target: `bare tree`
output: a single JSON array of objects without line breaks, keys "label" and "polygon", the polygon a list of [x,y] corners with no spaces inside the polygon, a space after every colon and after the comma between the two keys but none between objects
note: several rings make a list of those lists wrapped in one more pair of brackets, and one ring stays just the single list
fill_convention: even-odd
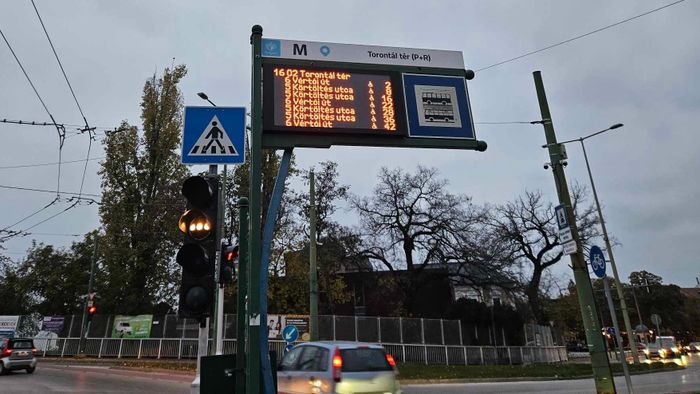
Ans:
[{"label": "bare tree", "polygon": [[414,174],[407,173],[400,169],[381,168],[378,182],[371,197],[351,196],[350,205],[359,213],[365,247],[363,254],[390,270],[404,268],[409,271],[422,268],[431,263],[448,262],[458,258],[456,241],[463,238],[466,232],[474,221],[470,211],[470,198],[464,195],[456,195],[446,191],[447,181],[443,179],[437,179],[437,169],[419,166]]},{"label": "bare tree", "polygon": [[[488,222],[498,236],[503,247],[510,248],[509,254],[513,268],[519,274],[523,293],[527,299],[534,319],[543,325],[547,321],[542,307],[542,282],[545,271],[561,260],[564,256],[556,224],[554,205],[543,198],[541,191],[526,191],[523,195],[508,203],[491,207]],[[592,205],[586,205],[587,189],[577,184],[571,186],[573,209],[575,214],[580,240],[586,246],[591,239],[600,236],[598,228],[598,218]]]}]

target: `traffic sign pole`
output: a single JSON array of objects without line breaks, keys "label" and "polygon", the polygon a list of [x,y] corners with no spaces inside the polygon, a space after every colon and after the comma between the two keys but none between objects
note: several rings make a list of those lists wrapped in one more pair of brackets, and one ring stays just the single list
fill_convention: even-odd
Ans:
[{"label": "traffic sign pole", "polygon": [[309,237],[310,247],[310,265],[309,273],[310,295],[310,320],[309,324],[311,341],[316,341],[319,339],[318,326],[318,293],[317,258],[316,219],[315,186],[315,177],[313,169],[309,174],[310,212]]},{"label": "traffic sign pole", "polygon": [[[566,209],[567,217],[576,247],[576,252],[570,255],[579,302],[590,355],[596,389],[597,393],[602,394],[615,393],[614,381],[606,349],[602,338],[600,324],[596,317],[597,311],[587,266],[584,260],[574,215],[572,209]],[[560,203],[572,208],[571,200],[562,163],[561,153],[557,141],[540,71],[535,71],[533,75],[540,109],[558,197]]]},{"label": "traffic sign pole", "polygon": [[618,345],[619,359],[622,366],[628,392],[630,394],[634,393],[626,357],[622,340],[620,333],[619,326],[611,294],[608,277],[604,276],[603,280],[604,284],[605,295],[607,300],[608,307],[610,311],[612,321],[615,332],[616,341]]}]

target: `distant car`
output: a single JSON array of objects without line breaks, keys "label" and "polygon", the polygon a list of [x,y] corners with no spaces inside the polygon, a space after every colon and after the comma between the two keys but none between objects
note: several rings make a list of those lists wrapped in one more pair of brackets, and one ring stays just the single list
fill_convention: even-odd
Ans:
[{"label": "distant car", "polygon": [[121,337],[125,336],[126,335],[133,335],[133,330],[129,322],[118,322],[117,324],[116,331],[119,335]]},{"label": "distant car", "polygon": [[691,342],[683,348],[688,352],[686,353],[700,353],[700,342]]},{"label": "distant car", "polygon": [[31,375],[36,369],[37,360],[34,354],[37,352],[32,339],[14,338],[5,338],[0,341],[0,375],[4,375],[14,370],[24,370]]},{"label": "distant car", "polygon": [[291,349],[283,358],[278,367],[278,394],[300,393],[366,393],[401,394],[400,386],[397,379],[398,371],[393,357],[389,354],[379,345],[363,343],[330,341],[326,342],[308,342],[300,344]]},{"label": "distant car", "polygon": [[664,352],[663,352],[663,358],[671,358],[680,357],[683,351],[682,347],[676,340],[675,336],[659,336],[656,338],[656,342]]},{"label": "distant car", "polygon": [[656,359],[656,358],[661,359],[665,358],[665,350],[661,348],[659,344],[655,343],[648,343],[643,351],[646,356],[649,360]]}]

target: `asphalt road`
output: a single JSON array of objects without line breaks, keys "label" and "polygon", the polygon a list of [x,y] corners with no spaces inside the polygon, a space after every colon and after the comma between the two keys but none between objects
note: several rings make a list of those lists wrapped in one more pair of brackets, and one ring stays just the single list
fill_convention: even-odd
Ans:
[{"label": "asphalt road", "polygon": [[0,376],[0,393],[150,393],[166,393],[170,394],[189,393],[190,384],[193,378],[187,375],[139,372],[138,371],[109,369],[108,367],[95,367],[83,366],[77,367],[42,364],[40,360],[36,372],[30,375],[23,371],[17,371],[8,375]]},{"label": "asphalt road", "polygon": [[[188,374],[145,372],[134,370],[111,369],[107,367],[92,366],[67,366],[40,363],[35,373],[30,375],[20,371],[0,377],[0,393],[150,393],[165,393],[169,394],[188,393],[192,377]],[[578,380],[536,381],[451,384],[401,385],[405,394],[426,393],[445,394],[462,393],[594,393],[593,379],[579,379]],[[688,366],[685,370],[632,376],[635,393],[700,393],[700,355],[695,355],[688,358]],[[616,377],[616,386],[619,393],[627,393],[624,377]]]},{"label": "asphalt road", "polygon": [[[498,394],[517,393],[594,393],[595,387],[592,379],[579,379],[575,380],[541,381],[502,382],[494,383],[439,384],[421,385],[401,385],[405,394],[432,393],[439,394],[464,393]],[[688,357],[688,367],[683,370],[631,376],[632,385],[636,394],[647,393],[651,394],[664,393],[700,393],[700,355],[693,355]],[[627,393],[624,377],[615,377],[616,388],[618,393]]]}]

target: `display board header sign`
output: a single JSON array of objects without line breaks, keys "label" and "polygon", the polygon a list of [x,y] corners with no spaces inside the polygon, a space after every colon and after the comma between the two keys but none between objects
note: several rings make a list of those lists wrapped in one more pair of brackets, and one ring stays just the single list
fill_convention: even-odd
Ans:
[{"label": "display board header sign", "polygon": [[406,66],[457,69],[465,69],[462,52],[445,50],[421,49],[347,44],[320,42],[287,40],[263,38],[262,43],[262,56],[267,57],[287,59],[312,60],[318,61]]}]

